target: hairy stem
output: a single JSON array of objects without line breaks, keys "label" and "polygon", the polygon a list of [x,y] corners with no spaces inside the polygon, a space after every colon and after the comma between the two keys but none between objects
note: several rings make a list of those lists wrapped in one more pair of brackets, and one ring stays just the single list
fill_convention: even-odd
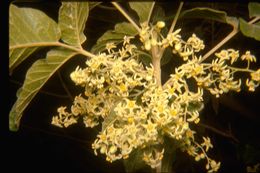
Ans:
[{"label": "hairy stem", "polygon": [[141,30],[140,28],[133,20],[129,15],[130,14],[127,14],[123,8],[116,2],[111,2],[119,11],[119,13],[120,11],[125,18],[126,16],[126,18],[136,29],[140,34]]},{"label": "hairy stem", "polygon": [[[152,58],[152,62],[154,69],[154,76],[157,82],[158,86],[161,86],[161,63],[160,65],[161,56],[160,56],[161,54],[158,46],[156,45],[157,46],[152,46],[151,50]],[[153,34],[154,39],[157,39],[157,34],[155,31]]]},{"label": "hairy stem", "polygon": [[160,59],[156,58],[154,58],[153,57],[152,62],[154,69],[154,75],[156,79],[158,85],[161,86],[161,70],[160,63]]},{"label": "hairy stem", "polygon": [[[228,41],[233,37],[239,32],[239,29],[237,28],[233,28],[232,32],[230,33],[220,42],[208,52],[206,53],[200,61],[201,62],[203,62],[205,60],[211,55],[215,52]],[[248,22],[248,24],[252,24],[259,20],[260,18],[260,17],[257,17],[252,20]]]}]

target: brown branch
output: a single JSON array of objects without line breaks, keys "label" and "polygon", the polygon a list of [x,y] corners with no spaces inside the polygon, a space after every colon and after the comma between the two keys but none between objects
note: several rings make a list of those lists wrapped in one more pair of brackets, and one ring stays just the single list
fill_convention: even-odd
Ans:
[{"label": "brown branch", "polygon": [[218,134],[227,138],[229,138],[238,143],[239,143],[239,140],[232,134],[230,124],[229,126],[229,130],[226,132],[223,131],[214,127],[203,123],[199,123],[198,126],[200,126],[212,131],[216,133],[217,134]]},{"label": "brown branch", "polygon": [[45,130],[45,129],[38,128],[30,126],[25,124],[21,124],[21,127],[26,128],[28,129],[37,131],[43,133],[54,136],[56,136],[68,139],[74,141],[79,142],[77,143],[90,144],[92,143],[89,141],[87,141],[73,137],[68,135],[64,135],[60,134]]}]

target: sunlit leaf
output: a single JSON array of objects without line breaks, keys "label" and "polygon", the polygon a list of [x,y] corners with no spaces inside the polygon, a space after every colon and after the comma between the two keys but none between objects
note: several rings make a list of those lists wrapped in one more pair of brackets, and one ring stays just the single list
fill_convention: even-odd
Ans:
[{"label": "sunlit leaf", "polygon": [[62,2],[62,5],[59,10],[59,24],[61,31],[61,39],[68,44],[75,46],[80,47],[82,43],[86,41],[86,37],[84,34],[85,24],[87,20],[89,13],[89,9],[88,2]]},{"label": "sunlit leaf", "polygon": [[45,59],[41,59],[36,61],[27,72],[25,80],[23,85],[21,89],[18,90],[17,97],[18,97],[16,102],[13,106],[9,115],[9,126],[10,130],[14,131],[18,130],[20,122],[20,120],[24,111],[31,101],[36,95],[43,86],[58,69],[67,61],[76,54],[75,52],[68,50],[60,48],[57,48],[52,50],[47,53],[47,58]]},{"label": "sunlit leaf", "polygon": [[130,7],[138,14],[139,18],[139,22],[142,23],[148,20],[149,15],[153,4],[153,2],[129,2]]},{"label": "sunlit leaf", "polygon": [[255,17],[260,17],[260,3],[254,2],[250,2],[248,6],[249,14],[250,18]]},{"label": "sunlit leaf", "polygon": [[246,21],[241,18],[239,18],[240,24],[240,29],[243,34],[244,35],[248,37],[253,38],[259,41],[260,41],[260,27],[259,23],[255,24],[248,24]]},{"label": "sunlit leaf", "polygon": [[60,38],[60,31],[56,22],[48,16],[43,12],[39,10],[26,7],[18,7],[12,4],[11,3],[9,10],[9,67],[10,73],[21,63],[40,47],[44,46],[48,46],[48,45],[58,41]]}]

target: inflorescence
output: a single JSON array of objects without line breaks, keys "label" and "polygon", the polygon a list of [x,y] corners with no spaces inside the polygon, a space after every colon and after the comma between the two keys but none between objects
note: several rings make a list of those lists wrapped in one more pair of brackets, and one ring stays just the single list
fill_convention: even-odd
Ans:
[{"label": "inflorescence", "polygon": [[[98,135],[92,146],[96,155],[99,152],[106,155],[106,160],[112,162],[119,159],[127,159],[134,150],[139,149],[143,154],[143,160],[153,168],[159,166],[164,154],[164,137],[167,136],[176,142],[181,150],[194,157],[196,161],[205,159],[207,172],[214,172],[219,169],[220,163],[208,157],[207,153],[210,148],[213,148],[209,137],[201,137],[201,144],[195,140],[195,131],[191,129],[191,124],[197,125],[200,122],[199,113],[203,106],[203,93],[208,91],[217,97],[231,90],[238,92],[241,90],[242,79],[239,79],[234,75],[239,72],[244,72],[248,73],[252,76],[244,82],[251,92],[260,84],[260,68],[256,71],[250,69],[250,62],[256,62],[256,58],[248,50],[244,55],[240,56],[239,51],[232,49],[222,50],[215,54],[215,58],[210,62],[201,62],[202,57],[197,55],[205,47],[204,42],[194,34],[185,41],[181,38],[180,32],[180,28],[164,37],[161,33],[161,29],[166,26],[164,22],[160,21],[153,25],[143,24],[141,32],[139,34],[140,40],[144,45],[140,48],[150,52],[153,47],[160,49],[170,48],[173,54],[177,54],[182,60],[183,64],[175,69],[174,73],[170,74],[170,79],[162,86],[158,84],[154,76],[155,70],[152,64],[146,67],[141,61],[136,50],[140,49],[134,44],[129,43],[135,38],[130,36],[125,36],[121,47],[112,42],[106,45],[106,50],[99,53],[96,57],[86,61],[86,68],[77,67],[71,74],[71,78],[75,84],[81,86],[85,89],[83,93],[75,97],[74,103],[71,107],[68,113],[65,106],[58,108],[58,115],[54,116],[51,123],[60,127],[66,127],[77,122],[81,116],[86,127],[94,127],[102,123],[102,130]],[[238,68],[233,65],[238,61],[246,61],[248,65],[244,68]],[[193,81],[197,84],[195,90],[190,88],[188,81]]]}]

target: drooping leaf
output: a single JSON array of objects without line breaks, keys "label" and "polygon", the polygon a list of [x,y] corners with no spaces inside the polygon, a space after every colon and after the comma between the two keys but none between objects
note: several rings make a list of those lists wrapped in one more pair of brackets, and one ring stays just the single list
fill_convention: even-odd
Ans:
[{"label": "drooping leaf", "polygon": [[256,40],[260,41],[260,25],[259,25],[260,23],[253,24],[249,24],[244,20],[241,18],[239,18],[240,24],[240,29],[243,35],[248,36],[246,37],[254,38]]},{"label": "drooping leaf", "polygon": [[18,97],[16,102],[13,106],[9,115],[9,126],[10,130],[14,131],[18,130],[21,117],[22,117],[23,112],[35,96],[52,75],[67,61],[72,57],[78,53],[65,49],[61,48],[55,48],[47,53],[47,58],[45,59],[41,59],[36,61],[27,72],[25,80],[23,85],[21,89],[19,89],[17,93],[17,97]]},{"label": "drooping leaf", "polygon": [[101,51],[105,50],[106,44],[110,42],[114,42],[116,44],[123,41],[124,36],[134,36],[138,34],[138,31],[136,31],[132,24],[126,22],[122,22],[115,25],[114,30],[109,30],[106,32],[98,39],[96,44],[92,47],[91,52],[95,53],[95,54]]},{"label": "drooping leaf", "polygon": [[148,21],[148,19],[150,12],[153,9],[151,9],[153,6],[153,2],[129,2],[130,7],[138,14],[139,18],[139,22],[142,23],[146,21]]},{"label": "drooping leaf", "polygon": [[199,8],[188,9],[190,10],[185,10],[180,14],[179,18],[200,18],[217,21],[220,22],[229,24],[233,26],[235,28],[238,23],[238,22],[235,17],[229,17],[225,11],[221,11],[210,8],[198,7]]},{"label": "drooping leaf", "polygon": [[143,160],[142,157],[143,159],[143,153],[142,149],[140,149],[138,148],[131,152],[131,153],[127,159],[123,160],[124,165],[125,169],[126,172],[129,173],[135,172],[140,169],[145,167],[146,166],[147,166]]},{"label": "drooping leaf", "polygon": [[260,17],[260,3],[255,2],[251,2],[248,4],[249,16],[250,18],[255,17]]},{"label": "drooping leaf", "polygon": [[85,28],[85,24],[87,20],[89,13],[89,7],[88,2],[62,2],[62,5],[59,10],[59,24],[61,31],[61,39],[66,43],[74,46],[81,47],[81,44],[86,41],[86,37],[83,32]]},{"label": "drooping leaf", "polygon": [[60,38],[60,31],[56,22],[48,16],[43,12],[39,10],[31,8],[25,7],[18,7],[12,4],[11,3],[9,10],[9,69],[10,73],[21,63],[34,52],[40,47],[44,46],[48,46],[50,44],[57,42]]}]

